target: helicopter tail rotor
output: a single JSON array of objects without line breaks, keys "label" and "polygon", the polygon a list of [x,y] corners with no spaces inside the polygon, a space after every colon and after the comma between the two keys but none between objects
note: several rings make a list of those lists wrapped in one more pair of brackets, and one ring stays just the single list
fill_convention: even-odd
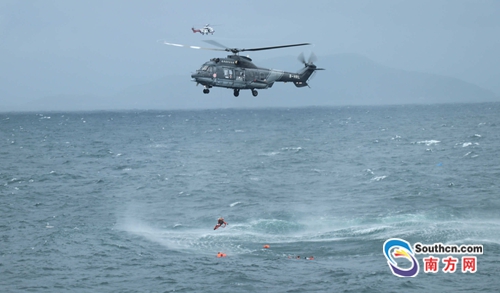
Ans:
[{"label": "helicopter tail rotor", "polygon": [[302,63],[307,67],[309,65],[313,65],[314,62],[317,61],[317,56],[313,53],[312,52],[308,60],[306,61],[303,53],[301,52],[302,53],[298,56],[298,60]]},{"label": "helicopter tail rotor", "polygon": [[298,72],[300,79],[299,81],[295,81],[294,83],[296,87],[302,87],[309,86],[307,82],[312,78],[317,70],[324,70],[324,68],[319,68],[313,63],[317,60],[317,56],[313,53],[312,52],[307,61],[306,60],[303,53],[301,53],[298,57],[299,61],[304,64],[304,68],[303,68]]}]

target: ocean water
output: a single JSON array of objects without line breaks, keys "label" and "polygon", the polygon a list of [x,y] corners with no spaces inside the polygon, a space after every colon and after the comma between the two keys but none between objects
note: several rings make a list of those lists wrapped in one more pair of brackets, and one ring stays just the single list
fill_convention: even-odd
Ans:
[{"label": "ocean water", "polygon": [[[497,292],[500,287],[500,103],[471,104],[271,109],[232,109],[185,111],[62,112],[44,113],[0,113],[0,292],[430,292]],[[481,244],[485,251],[477,257],[477,272],[424,273],[423,255],[416,256],[421,265],[419,274],[412,278],[401,278],[392,274],[383,252],[383,243],[390,238],[400,238],[412,243]],[[212,230],[220,215],[229,223],[226,228]],[[225,258],[216,258],[218,251],[228,254]]]}]

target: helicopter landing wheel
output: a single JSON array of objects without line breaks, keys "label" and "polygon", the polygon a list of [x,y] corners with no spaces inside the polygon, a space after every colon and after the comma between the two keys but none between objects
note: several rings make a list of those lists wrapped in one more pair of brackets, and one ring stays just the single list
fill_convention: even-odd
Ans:
[{"label": "helicopter landing wheel", "polygon": [[252,94],[255,98],[258,94],[258,91],[254,89],[252,90]]},{"label": "helicopter landing wheel", "polygon": [[204,89],[203,88],[203,93],[206,94],[208,94],[210,92],[208,88]]},{"label": "helicopter landing wheel", "polygon": [[239,91],[241,90],[238,89],[234,89],[234,92],[233,93],[235,97],[238,97],[239,95]]}]

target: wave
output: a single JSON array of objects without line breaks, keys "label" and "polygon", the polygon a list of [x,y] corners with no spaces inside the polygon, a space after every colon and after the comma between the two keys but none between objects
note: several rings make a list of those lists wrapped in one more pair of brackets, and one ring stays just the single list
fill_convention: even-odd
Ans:
[{"label": "wave", "polygon": [[415,143],[420,144],[426,144],[424,145],[428,146],[434,145],[440,143],[440,141],[436,140],[425,140],[423,141],[419,141]]},{"label": "wave", "polygon": [[[220,250],[233,255],[253,253],[262,249],[262,245],[269,244],[273,247],[286,245],[288,247],[303,247],[303,243],[334,243],[339,242],[356,244],[362,241],[370,241],[376,243],[385,241],[390,238],[402,238],[412,242],[430,243],[465,244],[500,243],[500,225],[497,220],[472,218],[466,219],[458,219],[454,217],[442,217],[441,213],[426,211],[427,212],[392,214],[349,218],[319,217],[314,215],[301,217],[291,220],[272,218],[251,219],[232,222],[225,228],[221,228],[216,231],[209,228],[202,229],[198,227],[178,224],[169,227],[157,228],[150,224],[132,219],[126,220],[119,226],[122,230],[161,245],[168,249],[181,252],[212,255]],[[236,202],[230,205],[240,204]]]},{"label": "wave", "polygon": [[370,180],[373,181],[380,181],[388,177],[386,176],[377,176],[375,177],[374,177]]},{"label": "wave", "polygon": [[302,150],[302,147],[285,147],[281,148],[282,151],[286,151],[299,152]]}]

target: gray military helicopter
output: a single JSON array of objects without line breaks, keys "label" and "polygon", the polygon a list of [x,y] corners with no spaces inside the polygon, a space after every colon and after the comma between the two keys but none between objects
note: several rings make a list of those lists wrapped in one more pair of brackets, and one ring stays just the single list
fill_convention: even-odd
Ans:
[{"label": "gray military helicopter", "polygon": [[220,48],[207,48],[170,43],[163,41],[164,44],[179,47],[184,47],[196,49],[233,52],[233,55],[228,55],[227,58],[213,58],[203,64],[196,72],[191,75],[193,81],[204,86],[203,93],[207,95],[212,87],[220,87],[232,89],[235,97],[238,97],[241,89],[249,89],[255,98],[258,94],[257,89],[266,89],[272,87],[275,82],[293,82],[296,87],[303,87],[308,86],[307,82],[313,73],[317,70],[325,70],[313,64],[317,57],[312,53],[307,63],[302,52],[299,56],[299,61],[304,64],[304,68],[295,73],[272,69],[257,67],[248,56],[239,56],[239,52],[250,51],[258,51],[308,45],[312,44],[306,43],[245,49],[233,48],[229,48],[213,40],[204,41]]}]

